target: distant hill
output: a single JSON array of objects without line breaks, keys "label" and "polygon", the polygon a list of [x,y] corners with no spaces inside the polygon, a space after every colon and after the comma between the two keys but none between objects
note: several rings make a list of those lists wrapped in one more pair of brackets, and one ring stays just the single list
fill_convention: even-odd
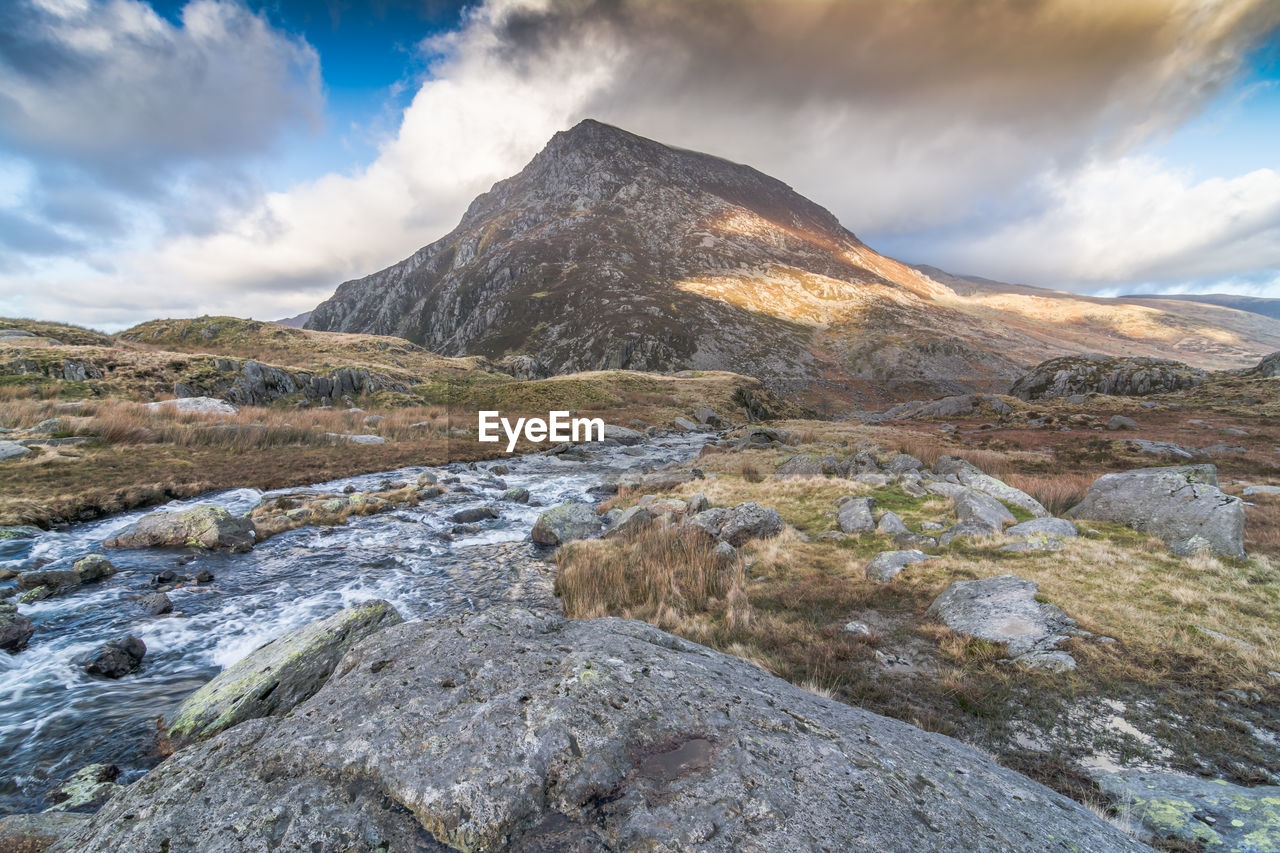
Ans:
[{"label": "distant hill", "polygon": [[312,313],[310,310],[291,317],[275,321],[277,324],[294,328],[304,328]]},{"label": "distant hill", "polygon": [[1184,294],[1144,294],[1119,297],[1126,300],[1195,302],[1223,307],[1256,314],[1274,319],[1280,320],[1280,299],[1263,298],[1226,294],[1206,294],[1202,295]]}]

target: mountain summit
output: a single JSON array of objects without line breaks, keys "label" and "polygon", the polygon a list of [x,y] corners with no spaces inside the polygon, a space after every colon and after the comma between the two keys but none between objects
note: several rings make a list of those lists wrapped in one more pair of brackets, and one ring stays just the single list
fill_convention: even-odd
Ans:
[{"label": "mountain summit", "polygon": [[[760,171],[710,155],[673,148],[592,119],[555,135],[522,171],[475,199],[454,231],[385,270],[343,284],[306,321],[309,329],[398,335],[444,355],[533,356],[552,373],[613,368],[658,371],[719,368],[757,376],[775,388],[815,400],[835,394],[849,400],[975,389],[1001,390],[1030,363],[1083,348],[1108,349],[1076,328],[1048,335],[1034,312],[972,303],[929,275],[872,251],[825,209]],[[1234,367],[1280,346],[1280,325],[1273,324],[1274,340],[1219,354]],[[1168,346],[1124,354],[1169,355]]]}]

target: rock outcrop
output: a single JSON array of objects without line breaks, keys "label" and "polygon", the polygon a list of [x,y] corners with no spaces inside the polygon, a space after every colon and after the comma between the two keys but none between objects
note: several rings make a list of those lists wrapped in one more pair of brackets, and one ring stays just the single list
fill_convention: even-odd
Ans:
[{"label": "rock outcrop", "polygon": [[930,556],[919,550],[912,549],[906,550],[882,552],[874,556],[865,568],[865,575],[868,579],[883,583],[888,583],[910,564],[930,559]]},{"label": "rock outcrop", "polygon": [[1217,471],[1214,465],[1202,464],[1141,469],[1104,475],[1091,485],[1083,501],[1066,513],[1073,518],[1121,523],[1163,539],[1176,553],[1189,554],[1204,546],[1219,554],[1234,557],[1244,557],[1244,504],[1240,499],[1226,494],[1218,488]]},{"label": "rock outcrop", "polygon": [[646,624],[615,619],[571,621],[518,609],[497,608],[447,620],[405,623],[380,632],[349,651],[322,690],[287,716],[249,721],[176,753],[52,848],[60,853],[163,849],[233,853],[262,850],[603,850],[655,849],[713,851],[804,849],[887,850],[1023,850],[1121,853],[1145,849],[1084,808],[948,738],[807,693],[742,660],[679,639]]},{"label": "rock outcrop", "polygon": [[363,638],[403,621],[393,605],[381,600],[372,600],[343,610],[328,617],[308,624],[269,642],[227,669],[189,696],[172,711],[166,720],[167,737],[175,744],[205,738],[246,720],[286,713],[320,689],[345,653]]},{"label": "rock outcrop", "polygon": [[221,507],[202,505],[185,510],[172,512],[160,511],[147,514],[121,533],[104,543],[108,547],[132,548],[151,547],[185,547],[215,549],[227,549],[233,552],[244,552],[252,549],[254,542],[254,524],[249,518],[234,516]]},{"label": "rock outcrop", "polygon": [[928,611],[957,633],[1005,645],[1010,659],[1021,665],[1053,671],[1075,669],[1077,663],[1069,654],[1055,647],[1068,638],[1067,631],[1075,629],[1075,623],[1060,608],[1037,600],[1037,583],[1010,575],[978,580],[953,582],[931,605]]},{"label": "rock outcrop", "polygon": [[1138,396],[1176,391],[1197,386],[1206,380],[1206,371],[1175,361],[1161,359],[1096,355],[1073,355],[1048,360],[1038,365],[1015,382],[1008,393],[1027,401],[1092,393],[1120,396]]}]

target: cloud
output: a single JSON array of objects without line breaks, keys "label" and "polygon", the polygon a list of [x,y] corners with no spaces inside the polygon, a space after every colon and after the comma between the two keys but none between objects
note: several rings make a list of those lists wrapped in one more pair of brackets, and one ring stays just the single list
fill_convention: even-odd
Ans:
[{"label": "cloud", "polygon": [[128,185],[149,181],[162,167],[198,160],[233,158],[263,151],[283,128],[295,122],[318,123],[322,100],[318,57],[306,43],[279,32],[239,3],[222,0],[193,0],[182,9],[179,25],[171,24],[139,0],[19,0],[0,15],[0,140],[12,150],[64,166],[76,166],[100,181]]},{"label": "cloud", "polygon": [[[1265,217],[1271,185],[1264,174],[1227,179],[1203,188],[1133,158],[1137,145],[1181,124],[1234,79],[1247,52],[1280,22],[1280,7],[1267,0],[1141,0],[1110,4],[1079,0],[917,0],[905,4],[870,0],[699,0],[488,0],[465,14],[459,28],[422,45],[433,61],[396,134],[382,143],[375,161],[347,175],[333,174],[246,202],[234,219],[215,218],[192,233],[159,236],[110,255],[107,276],[64,262],[39,266],[40,292],[0,302],[43,314],[63,294],[74,294],[82,319],[117,324],[164,312],[222,311],[271,317],[311,307],[343,279],[363,275],[401,259],[451,229],[472,197],[517,170],[558,130],[591,116],[668,143],[720,154],[772,173],[831,209],[853,230],[885,237],[964,233],[966,245],[943,242],[953,258],[974,260],[968,271],[988,273],[1003,256],[1028,259],[1022,268],[1056,283],[1058,267],[1032,265],[1039,241],[1049,241],[1045,256],[1072,262],[1072,275],[1089,280],[1176,267],[1180,258],[1230,272],[1233,242],[1246,237],[1232,215]],[[1195,253],[1206,241],[1182,227],[1111,243],[1101,256],[1053,252],[1054,226],[1070,228],[1077,248],[1114,233],[1081,223],[1095,214],[1111,228],[1139,228],[1143,201],[1108,209],[1101,201],[1116,191],[1163,198],[1171,212],[1198,209],[1182,195],[1221,212],[1218,235],[1228,242],[1209,262]],[[129,291],[131,306],[94,307],[82,294],[93,285]],[[1260,225],[1242,258],[1265,261],[1271,251],[1267,229]],[[1012,249],[1003,240],[1025,240],[1028,250]],[[74,76],[74,63],[55,73]]]},{"label": "cloud", "polygon": [[1043,197],[1042,210],[978,236],[965,235],[938,242],[937,252],[942,261],[964,271],[980,264],[987,275],[1014,281],[1055,282],[1086,290],[1117,282],[1177,282],[1231,279],[1246,271],[1274,271],[1262,280],[1274,280],[1280,273],[1280,172],[1264,168],[1234,178],[1197,181],[1157,160],[1135,156],[1109,161],[1095,160],[1074,171],[1043,176],[1033,191]]}]

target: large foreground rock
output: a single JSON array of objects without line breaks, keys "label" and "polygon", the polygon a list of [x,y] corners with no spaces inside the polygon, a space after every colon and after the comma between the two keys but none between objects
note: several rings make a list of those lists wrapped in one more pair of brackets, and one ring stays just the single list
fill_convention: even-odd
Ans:
[{"label": "large foreground rock", "polygon": [[1075,624],[1059,607],[1037,601],[1037,583],[1010,575],[978,580],[953,582],[931,605],[928,611],[957,633],[989,641],[1005,644],[1010,658],[1021,665],[1050,670],[1075,669],[1076,663],[1068,653],[1056,650],[1056,645],[1069,637],[1065,632],[1075,629]]},{"label": "large foreground rock", "polygon": [[341,851],[519,850],[524,851],[668,850],[711,851],[841,850],[1134,851],[1145,849],[1077,804],[945,737],[807,693],[742,660],[684,641],[645,624],[615,619],[571,621],[518,609],[494,608],[475,615],[392,626],[349,652],[323,689],[288,716],[251,721],[177,753],[105,807],[54,849],[87,853],[161,849],[231,853],[268,850]]},{"label": "large foreground rock", "polygon": [[1162,840],[1196,845],[1198,850],[1246,853],[1269,853],[1280,849],[1280,787],[1266,786],[1248,788],[1213,779],[1203,779],[1163,772],[1126,771],[1103,776],[1098,780],[1100,788],[1116,804],[1124,808],[1147,833]]},{"label": "large foreground rock", "polygon": [[600,537],[603,524],[592,505],[569,500],[541,514],[530,532],[533,541],[543,545],[556,546],[575,540]]},{"label": "large foreground rock", "polygon": [[192,547],[214,549],[228,549],[234,552],[250,551],[254,543],[254,524],[249,518],[234,516],[221,507],[203,505],[182,511],[172,512],[160,511],[147,514],[117,536],[103,543],[109,547],[137,548],[142,547]]},{"label": "large foreground rock", "polygon": [[355,644],[369,635],[403,621],[394,607],[384,600],[371,600],[311,623],[273,640],[225,670],[178,705],[166,719],[169,740],[179,743],[209,736],[246,720],[287,712],[317,691],[325,682],[342,656]]},{"label": "large foreground rock", "polygon": [[1122,523],[1161,538],[1177,553],[1190,553],[1203,544],[1216,553],[1234,557],[1244,557],[1244,502],[1219,490],[1215,465],[1203,464],[1152,468],[1103,475],[1091,485],[1083,501],[1067,513],[1070,517]]}]

